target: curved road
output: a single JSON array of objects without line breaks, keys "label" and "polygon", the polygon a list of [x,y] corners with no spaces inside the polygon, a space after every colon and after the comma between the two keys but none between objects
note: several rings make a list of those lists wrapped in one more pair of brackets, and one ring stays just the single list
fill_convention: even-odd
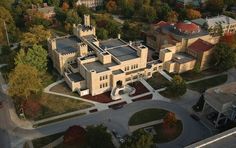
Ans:
[{"label": "curved road", "polygon": [[[209,136],[208,130],[202,125],[191,118],[190,117],[188,112],[183,108],[173,103],[169,103],[161,101],[151,100],[146,100],[144,101],[140,101],[136,102],[126,105],[122,108],[117,110],[110,109],[103,111],[80,117],[77,117],[60,122],[56,123],[50,124],[46,126],[35,129],[29,129],[15,128],[11,133],[15,138],[22,138],[25,140],[29,140],[40,137],[67,130],[66,129],[70,126],[77,124],[84,126],[96,124],[105,124],[110,130],[114,129],[122,135],[129,134],[128,125],[128,121],[131,116],[136,112],[148,108],[160,108],[168,110],[176,113],[177,117],[182,120],[183,124],[183,131],[181,135],[175,140],[169,143],[161,144],[157,147],[182,147],[191,143],[192,142]],[[21,140],[14,144],[17,145],[21,142],[24,142]],[[108,121],[109,117],[112,120]]]}]

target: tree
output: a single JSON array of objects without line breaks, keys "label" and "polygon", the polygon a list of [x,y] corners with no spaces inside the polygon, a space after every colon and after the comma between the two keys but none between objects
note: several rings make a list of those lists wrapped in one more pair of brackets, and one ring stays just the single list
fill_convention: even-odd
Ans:
[{"label": "tree", "polygon": [[168,112],[164,118],[163,119],[163,127],[166,128],[171,128],[175,126],[177,122],[177,120],[175,116],[175,113],[171,112]]},{"label": "tree", "polygon": [[177,75],[175,75],[167,88],[168,91],[173,94],[174,97],[176,97],[184,95],[186,91],[186,84],[184,80],[183,80],[181,76]]},{"label": "tree", "polygon": [[72,30],[72,28],[73,24],[78,24],[82,22],[82,20],[78,15],[76,10],[75,9],[71,9],[69,10],[68,10],[66,14],[65,25],[68,31],[71,30]]},{"label": "tree", "polygon": [[64,135],[63,140],[63,144],[70,145],[77,145],[78,148],[78,146],[80,147],[84,147],[84,146],[86,142],[86,131],[83,127],[76,125],[69,127],[69,129],[67,129]]},{"label": "tree", "polygon": [[197,62],[194,66],[193,72],[194,71],[196,73],[200,73],[201,71],[201,66],[199,62]]},{"label": "tree", "polygon": [[112,138],[111,134],[107,132],[107,128],[106,127],[102,125],[97,125],[99,126],[90,126],[86,128],[87,130],[86,136],[88,147],[93,148],[114,148],[114,146],[112,142]]},{"label": "tree", "polygon": [[104,39],[108,39],[108,31],[106,29],[102,28],[98,28],[96,29],[97,33],[96,34],[98,38],[104,40]]},{"label": "tree", "polygon": [[175,11],[171,11],[167,13],[167,18],[165,19],[169,22],[174,23],[178,21],[178,13],[175,12]]},{"label": "tree", "polygon": [[50,31],[49,31],[41,25],[35,25],[29,29],[29,32],[23,33],[21,41],[21,46],[24,48],[33,46],[35,44],[43,44],[45,43],[47,39],[51,37],[51,35]]},{"label": "tree", "polygon": [[42,110],[40,109],[42,108],[41,104],[37,101],[36,101],[33,99],[28,99],[23,101],[23,107],[22,105],[24,114],[27,118],[35,119],[40,115]]},{"label": "tree", "polygon": [[141,129],[141,130],[136,131],[131,135],[133,136],[128,136],[126,141],[121,145],[121,148],[150,148],[154,143],[153,144],[153,139],[152,135],[148,133]]},{"label": "tree", "polygon": [[115,0],[109,0],[107,4],[106,3],[106,8],[108,12],[115,12],[117,9],[117,5]]},{"label": "tree", "polygon": [[236,34],[230,34],[232,33],[228,34],[223,34],[225,35],[220,38],[220,42],[225,43],[231,48],[236,50]]},{"label": "tree", "polygon": [[69,8],[69,4],[68,3],[64,1],[62,5],[62,9],[63,11],[67,11]]},{"label": "tree", "polygon": [[27,64],[32,66],[36,68],[38,71],[43,73],[46,72],[47,68],[47,51],[39,45],[34,45],[33,47],[28,49],[27,53],[22,49],[19,51],[15,59],[15,63],[16,65],[21,64]]},{"label": "tree", "polygon": [[235,49],[230,48],[226,43],[217,43],[219,44],[215,46],[213,54],[213,62],[216,67],[220,70],[225,70],[229,69],[235,65],[236,63],[236,54],[234,50]]},{"label": "tree", "polygon": [[216,15],[222,12],[224,5],[224,0],[209,0],[205,3],[207,4],[207,8],[212,14]]},{"label": "tree", "polygon": [[11,14],[9,10],[8,10],[2,6],[0,6],[0,44],[5,44],[7,43],[5,31],[4,24],[5,21],[8,31],[9,39],[12,40],[13,36],[17,35],[16,34],[16,30],[15,23]]},{"label": "tree", "polygon": [[8,91],[9,95],[13,96],[22,97],[20,98],[25,97],[25,99],[29,99],[28,98],[33,92],[35,93],[40,91],[42,87],[41,82],[42,82],[39,76],[37,69],[29,65],[22,64],[18,64],[15,68],[9,75],[9,80],[8,87],[9,85]]},{"label": "tree", "polygon": [[188,19],[192,20],[193,19],[201,18],[201,14],[200,11],[199,11],[192,9],[187,9],[186,12]]}]

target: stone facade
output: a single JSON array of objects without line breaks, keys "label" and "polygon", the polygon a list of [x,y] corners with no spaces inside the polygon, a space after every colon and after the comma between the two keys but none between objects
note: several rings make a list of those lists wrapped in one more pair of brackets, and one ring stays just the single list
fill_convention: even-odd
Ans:
[{"label": "stone facade", "polygon": [[53,60],[54,66],[64,77],[67,83],[72,90],[73,91],[78,91],[82,95],[80,92],[83,92],[84,96],[87,92],[92,95],[97,95],[109,91],[111,91],[119,87],[123,87],[129,83],[139,80],[141,78],[147,78],[151,77],[153,73],[158,71],[159,67],[162,67],[162,63],[158,63],[157,61],[147,62],[148,51],[147,47],[141,44],[134,44],[131,42],[128,43],[122,40],[118,34],[118,38],[101,41],[98,40],[95,33],[95,27],[90,25],[90,18],[87,14],[84,17],[84,25],[79,24],[73,26],[73,35],[61,37],[49,40],[48,43],[50,56]]}]

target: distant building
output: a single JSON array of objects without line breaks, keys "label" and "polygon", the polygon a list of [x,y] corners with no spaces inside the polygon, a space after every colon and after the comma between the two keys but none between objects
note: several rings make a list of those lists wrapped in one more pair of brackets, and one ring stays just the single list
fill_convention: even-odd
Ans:
[{"label": "distant building", "polygon": [[162,21],[153,25],[150,30],[147,34],[147,45],[152,48],[156,50],[159,54],[159,58],[162,63],[163,61],[163,69],[169,72],[174,73],[180,73],[194,69],[196,63],[200,64],[200,70],[203,70],[209,67],[210,55],[211,57],[213,47],[218,41],[220,37],[214,37],[209,34],[207,30],[203,29],[198,25],[192,22],[188,21],[181,22],[175,23],[170,23]]},{"label": "distant building", "polygon": [[223,84],[223,85],[208,89],[204,94],[205,102],[202,113],[204,117],[205,116],[210,120],[212,124],[216,127],[226,124],[228,120],[230,120],[236,122],[236,82],[234,82],[227,84]]},{"label": "distant building", "polygon": [[76,2],[76,6],[83,5],[84,5],[89,8],[96,8],[97,6],[101,6],[103,4],[103,0],[79,0]]},{"label": "distant building", "polygon": [[176,6],[179,7],[184,7],[190,5],[194,6],[195,7],[200,7],[205,6],[205,4],[207,0],[176,0]]},{"label": "distant building", "polygon": [[102,41],[98,40],[95,33],[95,27],[90,24],[90,15],[84,15],[84,24],[74,25],[73,28],[73,35],[55,38],[49,40],[49,52],[50,56],[53,61],[54,67],[58,70],[60,74],[64,76],[66,82],[71,89],[78,92],[81,96],[89,94],[96,95],[109,91],[111,91],[111,97],[115,100],[120,91],[129,92],[133,90],[127,84],[138,80],[141,78],[150,78],[154,72],[157,72],[162,65],[156,61],[148,63],[147,60],[148,52],[148,48],[143,45],[130,42],[128,43],[122,40],[119,34],[116,39],[110,39]]},{"label": "distant building", "polygon": [[26,12],[25,19],[30,21],[32,18],[31,19],[32,15],[36,15],[40,16],[45,19],[50,20],[54,19],[56,14],[54,10],[54,7],[46,5],[48,4],[46,3],[44,3],[42,7],[34,5],[32,5],[32,8],[27,10]]},{"label": "distant building", "polygon": [[219,15],[221,16],[210,17],[212,18],[207,18],[203,19],[203,18],[192,20],[192,22],[197,24],[202,27],[208,29],[206,30],[211,31],[208,33],[212,33],[216,27],[221,26],[222,28],[223,34],[228,33],[236,33],[236,20],[230,17],[223,15]]}]

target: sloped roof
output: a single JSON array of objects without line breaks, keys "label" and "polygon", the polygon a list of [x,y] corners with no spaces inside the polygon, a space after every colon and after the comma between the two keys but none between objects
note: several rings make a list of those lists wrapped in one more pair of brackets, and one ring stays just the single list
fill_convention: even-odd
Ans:
[{"label": "sloped roof", "polygon": [[207,51],[213,48],[214,46],[214,45],[208,42],[201,39],[198,39],[198,40],[191,44],[188,48],[193,50],[202,52]]}]

